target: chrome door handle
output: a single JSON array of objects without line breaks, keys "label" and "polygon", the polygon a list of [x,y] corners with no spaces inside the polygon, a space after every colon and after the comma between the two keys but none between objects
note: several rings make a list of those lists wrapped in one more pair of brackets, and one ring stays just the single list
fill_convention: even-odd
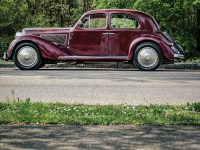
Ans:
[{"label": "chrome door handle", "polygon": [[114,35],[116,33],[101,33],[104,35]]}]

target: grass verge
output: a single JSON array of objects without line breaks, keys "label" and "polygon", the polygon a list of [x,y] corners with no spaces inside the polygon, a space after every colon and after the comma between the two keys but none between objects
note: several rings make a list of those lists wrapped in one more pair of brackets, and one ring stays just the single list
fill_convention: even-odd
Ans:
[{"label": "grass verge", "polygon": [[14,64],[14,62],[10,60],[11,61],[5,61],[0,58],[0,64]]},{"label": "grass verge", "polygon": [[34,103],[30,102],[30,100],[21,101],[21,100],[16,102],[0,103],[0,124],[56,124],[79,125],[117,125],[121,124],[128,125],[134,124],[135,125],[200,125],[200,103],[196,103],[184,105],[177,106],[171,105],[157,105],[143,106],[115,105],[111,105],[103,106],[97,105],[93,106],[85,105],[69,105],[57,103],[56,104],[50,103],[40,103],[42,102]]},{"label": "grass verge", "polygon": [[4,64],[4,59],[3,61],[0,57],[0,64]]},{"label": "grass verge", "polygon": [[186,59],[186,63],[200,63],[200,58],[196,57],[197,58],[191,58],[187,60]]}]

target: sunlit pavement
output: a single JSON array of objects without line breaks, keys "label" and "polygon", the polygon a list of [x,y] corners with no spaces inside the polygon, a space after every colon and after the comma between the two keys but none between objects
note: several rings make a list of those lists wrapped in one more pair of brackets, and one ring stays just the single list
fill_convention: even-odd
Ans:
[{"label": "sunlit pavement", "polygon": [[0,101],[11,101],[18,98],[23,99],[29,98],[33,101],[54,102],[68,103],[75,104],[73,103],[88,104],[99,104],[103,105],[108,104],[128,104],[132,105],[147,104],[183,104],[195,102],[200,102],[200,71],[184,70],[161,70],[150,72],[144,72],[136,70],[103,69],[44,69],[36,71],[23,71],[16,69],[4,69],[0,68]]}]

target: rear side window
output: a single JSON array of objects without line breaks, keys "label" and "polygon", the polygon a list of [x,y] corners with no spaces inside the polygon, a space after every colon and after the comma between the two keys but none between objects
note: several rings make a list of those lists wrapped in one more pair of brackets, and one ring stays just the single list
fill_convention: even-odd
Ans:
[{"label": "rear side window", "polygon": [[115,13],[117,14],[112,14],[111,17],[111,27],[114,28],[138,28],[139,25],[137,20],[131,15],[127,14],[123,14],[119,13],[121,14]]},{"label": "rear side window", "polygon": [[83,18],[81,28],[96,29],[102,29],[106,28],[106,15],[104,14],[90,14],[92,15],[88,15]]}]

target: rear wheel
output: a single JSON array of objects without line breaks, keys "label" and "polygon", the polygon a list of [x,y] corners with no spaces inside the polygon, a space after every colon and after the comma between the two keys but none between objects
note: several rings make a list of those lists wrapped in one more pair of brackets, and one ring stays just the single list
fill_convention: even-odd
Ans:
[{"label": "rear wheel", "polygon": [[134,54],[133,61],[134,65],[141,70],[146,71],[151,71],[157,69],[160,65],[162,63],[163,57],[162,53],[159,47],[155,44],[151,42],[145,42],[137,46],[137,47]]},{"label": "rear wheel", "polygon": [[23,70],[32,70],[37,69],[41,66],[42,62],[42,60],[39,49],[34,44],[30,43],[23,43],[21,44],[15,49],[13,57],[14,62],[17,67]]}]

